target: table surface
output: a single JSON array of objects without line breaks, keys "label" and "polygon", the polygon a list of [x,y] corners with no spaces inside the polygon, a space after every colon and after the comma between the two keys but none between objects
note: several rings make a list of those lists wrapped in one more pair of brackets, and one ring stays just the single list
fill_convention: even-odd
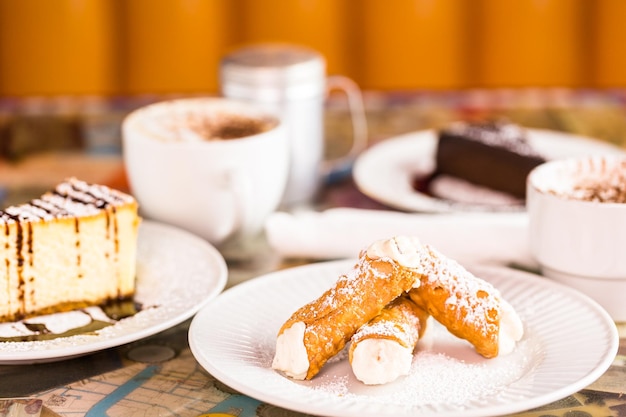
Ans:
[{"label": "table surface", "polygon": [[[11,404],[12,415],[25,416],[33,410],[43,416],[182,416],[233,416],[294,417],[304,415],[260,402],[240,394],[214,378],[197,363],[190,351],[187,340],[190,319],[179,325],[148,338],[129,344],[84,356],[57,362],[29,365],[0,366],[0,398],[21,400],[0,400],[0,417]],[[626,416],[626,324],[619,324],[620,342],[618,355],[610,368],[594,383],[577,393],[554,403],[518,414],[523,417],[544,416]],[[36,156],[37,162],[32,164],[24,163],[17,167],[9,168],[0,164],[0,170],[6,173],[5,178],[14,178],[5,193],[5,205],[21,200],[47,186],[41,168],[49,163],[51,170],[84,170],[85,175],[96,175],[88,169],[94,165],[85,155],[77,158],[74,165],[54,157]],[[270,271],[303,264],[307,260],[286,260],[277,258],[266,245],[260,243],[259,252],[249,259],[229,263],[229,287]],[[350,206],[370,208],[383,208],[358,192],[349,177],[326,186],[320,202],[324,206]],[[97,171],[99,177],[87,179],[121,187],[125,185],[121,159],[117,155],[105,160]],[[33,185],[23,178],[29,175],[35,179]]]},{"label": "table surface", "polygon": [[[189,320],[168,330],[146,339],[86,356],[58,362],[30,365],[0,366],[0,397],[23,397],[40,400],[43,407],[41,415],[52,416],[129,416],[225,416],[295,417],[303,414],[281,409],[241,395],[208,374],[196,361],[190,351],[187,340]],[[626,415],[626,325],[619,324],[620,344],[618,355],[610,369],[596,382],[580,392],[537,410],[533,410],[519,414],[524,417],[539,416],[564,416],[574,410],[580,412],[577,416]],[[281,260],[265,256],[243,262],[229,263],[230,276],[229,287],[271,270],[299,265],[307,261],[301,260]],[[351,190],[343,189],[342,195]]]}]

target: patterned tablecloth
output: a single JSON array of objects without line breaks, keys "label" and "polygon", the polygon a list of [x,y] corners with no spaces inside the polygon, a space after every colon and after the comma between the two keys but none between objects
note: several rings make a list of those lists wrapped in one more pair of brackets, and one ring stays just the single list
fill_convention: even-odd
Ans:
[{"label": "patterned tablecloth", "polygon": [[[266,404],[238,393],[209,375],[194,359],[186,343],[189,321],[155,336],[120,348],[58,363],[22,366],[2,366],[0,372],[4,395],[27,397],[22,403],[12,405],[13,409],[22,409],[21,414],[2,414],[3,407],[0,402],[0,416],[29,416],[27,409],[39,410],[42,416],[167,416],[181,416],[295,417],[305,415]],[[543,407],[518,414],[519,417],[560,416],[564,417],[626,416],[626,329],[622,325],[619,355],[607,372],[595,383],[575,394]]]}]

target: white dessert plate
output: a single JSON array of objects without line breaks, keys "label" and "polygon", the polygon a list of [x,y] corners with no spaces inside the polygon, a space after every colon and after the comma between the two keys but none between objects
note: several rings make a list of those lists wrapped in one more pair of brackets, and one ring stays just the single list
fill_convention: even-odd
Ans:
[{"label": "white dessert plate", "polygon": [[[426,177],[434,171],[437,141],[436,130],[424,130],[395,137],[379,142],[363,152],[357,159],[353,168],[353,177],[357,187],[362,193],[373,199],[390,207],[406,211],[425,212],[492,211],[519,211],[524,209],[523,202],[502,203],[500,198],[492,199],[493,203],[475,201],[490,198],[493,192],[472,187],[458,187],[450,193],[458,192],[458,199],[453,196],[449,199],[438,198],[415,190],[414,181],[416,177]],[[554,131],[535,129],[526,129],[529,143],[546,158],[551,159],[597,154],[610,154],[625,153],[622,149],[608,143],[593,139]],[[482,196],[475,198],[467,198],[466,192],[482,192]]]},{"label": "white dessert plate", "polygon": [[41,341],[15,342],[0,342],[0,364],[7,365],[47,362],[65,359],[90,353],[132,342],[152,335],[176,325],[191,317],[202,307],[222,291],[227,283],[227,267],[222,255],[210,244],[198,237],[174,227],[154,222],[144,220],[139,229],[137,261],[137,283],[135,301],[141,304],[142,308],[137,314],[121,320],[92,334],[84,334]]},{"label": "white dessert plate", "polygon": [[605,311],[585,295],[549,280],[526,272],[499,267],[473,267],[472,271],[495,285],[517,310],[524,322],[525,334],[512,354],[487,360],[475,353],[468,343],[452,336],[439,324],[432,321],[416,352],[410,375],[385,385],[367,386],[353,378],[345,352],[328,362],[319,374],[310,381],[292,380],[271,368],[277,331],[297,308],[314,299],[331,286],[340,274],[348,271],[355,261],[333,261],[278,271],[238,285],[227,290],[202,309],[192,320],[189,336],[191,350],[197,360],[212,376],[241,393],[276,406],[308,414],[343,417],[454,416],[491,416],[523,411],[556,401],[584,388],[601,376],[614,360],[619,342],[616,326]]}]

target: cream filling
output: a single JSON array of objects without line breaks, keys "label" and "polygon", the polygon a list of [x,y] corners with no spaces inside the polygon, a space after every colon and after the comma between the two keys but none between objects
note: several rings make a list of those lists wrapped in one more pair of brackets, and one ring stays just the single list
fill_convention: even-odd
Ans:
[{"label": "cream filling", "polygon": [[404,267],[413,268],[419,267],[422,263],[424,258],[422,250],[423,246],[416,237],[402,236],[397,236],[393,238],[376,241],[367,248],[367,256],[372,259],[390,258]]},{"label": "cream filling", "polygon": [[396,342],[388,339],[378,339],[373,338],[360,341],[352,353],[352,357],[351,364],[354,375],[358,379],[365,384],[370,385],[384,384],[395,380],[401,376],[408,375],[410,370],[413,357],[412,351]]},{"label": "cream filling", "polygon": [[301,380],[305,379],[307,373],[309,368],[309,363],[307,351],[304,342],[304,335],[306,327],[305,323],[301,322],[296,322],[291,327],[286,329],[277,337],[276,344],[276,352],[272,364],[273,369],[284,372],[287,376]]},{"label": "cream filling", "polygon": [[521,339],[524,333],[522,321],[514,309],[508,302],[501,300],[502,315],[500,320],[499,339],[499,355],[505,355],[510,353],[514,350],[517,341]]}]

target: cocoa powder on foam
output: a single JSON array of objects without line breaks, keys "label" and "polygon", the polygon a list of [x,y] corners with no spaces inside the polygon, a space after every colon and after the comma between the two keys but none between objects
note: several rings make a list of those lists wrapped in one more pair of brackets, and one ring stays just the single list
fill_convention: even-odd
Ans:
[{"label": "cocoa powder on foam", "polygon": [[619,173],[619,175],[612,176],[605,181],[601,180],[592,180],[584,181],[576,185],[571,193],[571,197],[579,200],[606,203],[626,203],[626,177],[625,173]]},{"label": "cocoa powder on foam", "polygon": [[570,189],[550,190],[549,192],[560,197],[576,200],[592,202],[607,203],[626,203],[626,161],[611,166],[603,165],[599,172],[593,172],[574,180]]},{"label": "cocoa powder on foam", "polygon": [[218,117],[208,118],[200,115],[187,118],[187,128],[193,131],[205,140],[223,140],[240,138],[255,135],[270,130],[275,124],[269,120],[258,118],[250,118],[234,115],[225,114]]},{"label": "cocoa powder on foam", "polygon": [[157,139],[174,142],[189,142],[227,140],[241,138],[259,134],[273,129],[279,123],[276,119],[269,117],[238,114],[226,111],[222,112],[207,112],[191,109],[176,109],[167,114],[153,117],[152,123],[144,122],[145,127],[151,131],[150,135]]}]

